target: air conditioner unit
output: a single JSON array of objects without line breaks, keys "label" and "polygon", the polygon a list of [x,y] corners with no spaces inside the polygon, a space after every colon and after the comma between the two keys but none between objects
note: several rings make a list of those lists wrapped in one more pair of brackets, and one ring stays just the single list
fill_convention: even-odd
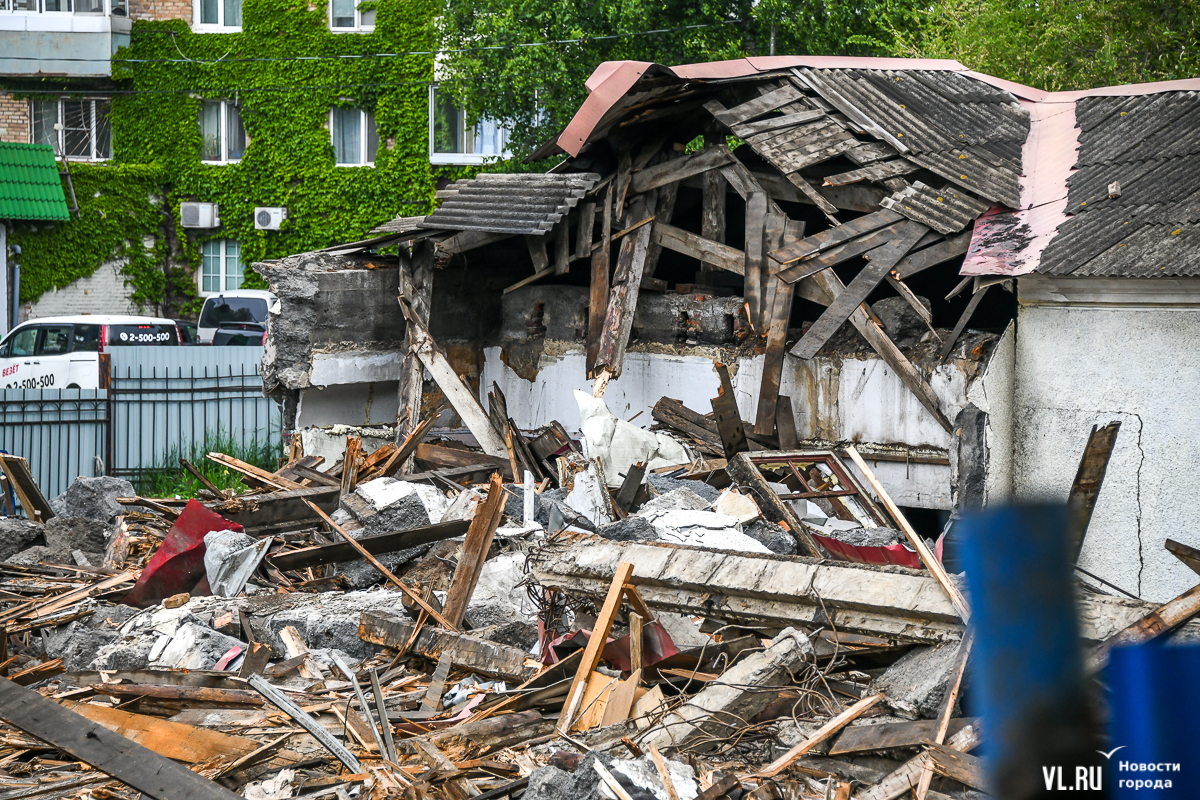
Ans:
[{"label": "air conditioner unit", "polygon": [[214,203],[192,202],[183,202],[181,206],[181,223],[183,228],[192,228],[209,229],[219,227],[220,221],[218,205]]},{"label": "air conditioner unit", "polygon": [[280,207],[255,207],[254,212],[255,228],[261,230],[278,230],[283,220],[287,218],[288,212],[286,208]]}]

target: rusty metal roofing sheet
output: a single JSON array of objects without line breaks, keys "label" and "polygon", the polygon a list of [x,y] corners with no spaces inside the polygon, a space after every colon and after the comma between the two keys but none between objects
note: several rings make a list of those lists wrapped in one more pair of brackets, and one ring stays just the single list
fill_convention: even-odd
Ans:
[{"label": "rusty metal roofing sheet", "polygon": [[597,173],[544,173],[540,174],[484,174],[472,179],[458,181],[438,194],[443,200],[442,206],[418,223],[419,227],[452,230],[472,230],[500,233],[545,235],[601,179]]}]

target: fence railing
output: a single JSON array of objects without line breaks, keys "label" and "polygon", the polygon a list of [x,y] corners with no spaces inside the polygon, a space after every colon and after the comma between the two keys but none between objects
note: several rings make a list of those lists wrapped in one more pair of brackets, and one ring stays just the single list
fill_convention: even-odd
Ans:
[{"label": "fence railing", "polygon": [[224,446],[244,451],[281,445],[282,412],[274,401],[263,396],[258,361],[262,349],[246,347],[129,347],[113,352],[108,390],[0,390],[0,449],[24,457],[47,499],[64,491],[77,476],[114,475],[136,481],[150,472],[178,468],[178,458],[202,454],[207,442],[220,441]]}]

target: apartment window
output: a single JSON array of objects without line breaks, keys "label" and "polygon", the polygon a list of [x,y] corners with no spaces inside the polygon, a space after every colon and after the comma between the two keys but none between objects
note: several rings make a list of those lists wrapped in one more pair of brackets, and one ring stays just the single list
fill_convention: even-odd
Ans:
[{"label": "apartment window", "polygon": [[336,164],[340,166],[369,166],[374,164],[378,147],[378,136],[373,112],[352,108],[334,107],[331,116],[331,130]]},{"label": "apartment window", "polygon": [[227,101],[206,100],[202,102],[200,123],[203,141],[202,148],[202,161],[212,163],[224,163],[235,162],[241,159],[246,146],[246,135],[237,105]]},{"label": "apartment window", "polygon": [[198,7],[198,25],[209,30],[218,30],[235,31],[240,30],[242,23],[242,0],[199,0]]},{"label": "apartment window", "polygon": [[330,27],[334,32],[345,31],[373,31],[375,26],[375,9],[360,9],[358,0],[329,0],[329,21]]},{"label": "apartment window", "polygon": [[32,108],[33,124],[33,142],[54,145],[56,153],[69,159],[96,161],[112,158],[111,141],[110,100],[56,98],[34,100]]},{"label": "apartment window", "polygon": [[202,294],[216,293],[241,288],[244,278],[244,267],[240,257],[240,246],[237,241],[230,239],[215,239],[202,243],[202,268],[200,289]]},{"label": "apartment window", "polygon": [[435,164],[482,164],[489,160],[509,157],[509,131],[494,120],[483,119],[475,126],[468,127],[466,113],[447,95],[439,92],[434,84],[430,89],[429,115],[430,161]]}]

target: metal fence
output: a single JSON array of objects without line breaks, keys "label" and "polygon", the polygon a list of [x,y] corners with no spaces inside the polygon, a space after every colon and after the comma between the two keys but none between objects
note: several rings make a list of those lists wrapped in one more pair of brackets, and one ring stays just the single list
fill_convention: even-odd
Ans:
[{"label": "metal fence", "polygon": [[218,446],[240,452],[281,448],[282,416],[278,404],[262,395],[262,379],[259,371],[260,347],[130,347],[113,350],[108,390],[0,390],[0,449],[24,457],[47,499],[63,492],[77,476],[113,475],[135,480],[153,471],[178,468],[178,457],[201,458],[207,447]]}]

